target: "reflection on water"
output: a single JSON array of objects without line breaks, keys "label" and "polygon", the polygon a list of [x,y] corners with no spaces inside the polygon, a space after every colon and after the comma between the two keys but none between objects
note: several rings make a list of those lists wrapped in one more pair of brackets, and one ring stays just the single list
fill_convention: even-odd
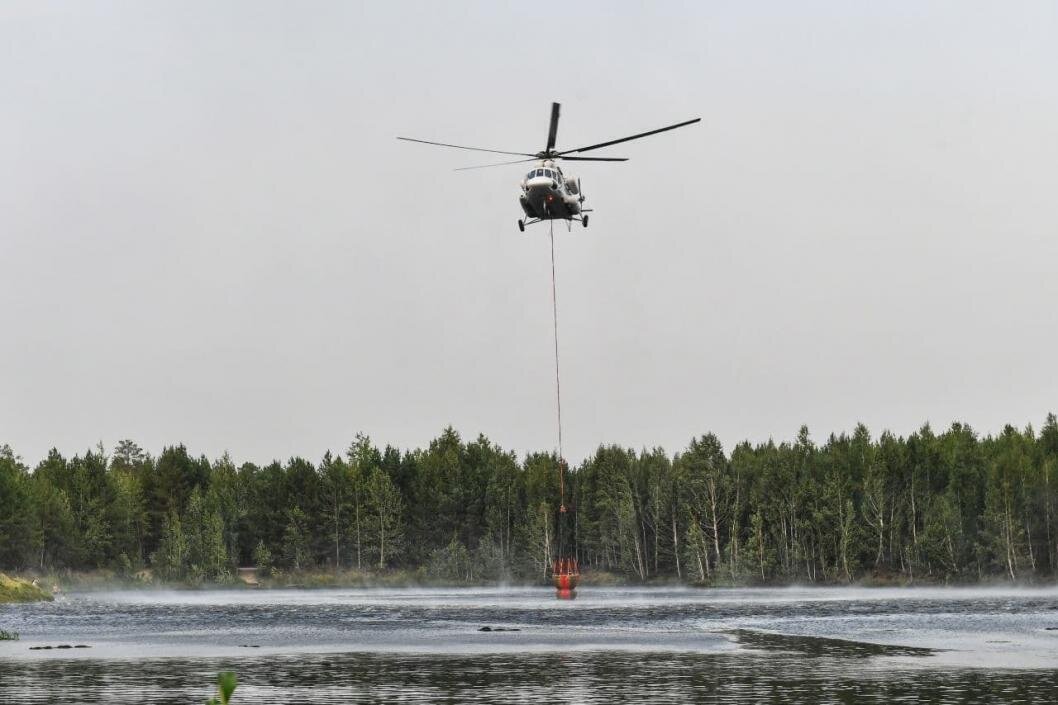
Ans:
[{"label": "reflection on water", "polygon": [[1052,703],[1058,690],[1058,671],[1009,671],[910,669],[896,675],[884,668],[858,668],[853,662],[828,656],[806,659],[802,654],[770,653],[698,655],[666,653],[580,652],[568,655],[548,654],[454,656],[350,653],[204,661],[166,659],[143,661],[48,661],[0,662],[0,703],[100,702],[117,703],[203,703],[218,670],[232,667],[241,677],[236,701],[247,703],[475,702],[580,703],[687,702],[815,704],[820,703]]},{"label": "reflection on water", "polygon": [[[0,628],[21,632],[22,642],[0,642],[0,704],[71,702],[154,703],[202,703],[210,694],[218,670],[235,669],[241,678],[236,703],[347,702],[581,702],[586,703],[663,702],[784,703],[1058,703],[1058,590],[832,589],[588,589],[573,603],[555,601],[549,589],[522,588],[482,590],[127,592],[71,595],[54,603],[0,606]],[[87,643],[87,650],[32,650],[32,646]],[[518,631],[478,631],[484,624]]]}]

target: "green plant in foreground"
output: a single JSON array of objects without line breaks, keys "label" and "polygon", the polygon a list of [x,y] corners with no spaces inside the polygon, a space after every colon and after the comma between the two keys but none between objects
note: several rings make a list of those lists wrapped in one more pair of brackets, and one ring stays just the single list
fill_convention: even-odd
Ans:
[{"label": "green plant in foreground", "polygon": [[206,705],[228,705],[232,694],[237,686],[237,681],[235,673],[230,671],[218,673],[218,692],[219,698],[211,698]]},{"label": "green plant in foreground", "polygon": [[0,641],[10,640],[12,641],[19,640],[19,634],[16,632],[8,632],[4,630],[0,629]]}]

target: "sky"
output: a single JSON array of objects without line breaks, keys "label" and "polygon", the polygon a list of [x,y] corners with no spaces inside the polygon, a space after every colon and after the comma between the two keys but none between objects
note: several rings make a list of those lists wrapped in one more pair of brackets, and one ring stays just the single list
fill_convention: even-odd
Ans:
[{"label": "sky", "polygon": [[403,449],[424,446],[448,425],[520,453],[556,448],[549,245],[543,226],[517,231],[520,165],[454,173],[491,156],[396,141],[397,135],[516,151],[544,149],[551,101],[562,102],[559,149],[606,140],[701,116],[702,123],[595,153],[630,158],[623,164],[569,163],[594,210],[589,228],[555,229],[565,455],[575,464],[602,443],[680,451],[694,436],[714,431],[724,444],[792,439],[804,423],[817,443],[862,421],[876,434],[966,422],[983,434],[1041,421],[1058,407],[1058,80],[1058,6],[1051,2],[531,2],[106,2],[16,2],[0,4],[0,438],[33,465],[54,446],[67,455],[130,438],[152,452],[181,441],[191,452],[260,462],[343,450],[358,431]]}]

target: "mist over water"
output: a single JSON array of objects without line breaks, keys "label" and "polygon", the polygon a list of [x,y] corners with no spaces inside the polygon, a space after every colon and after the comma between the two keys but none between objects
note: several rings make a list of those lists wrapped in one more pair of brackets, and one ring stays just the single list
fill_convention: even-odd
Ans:
[{"label": "mist over water", "polygon": [[[606,702],[721,698],[729,703],[910,702],[955,703],[1049,701],[1058,693],[1058,588],[1004,589],[972,588],[875,589],[849,588],[693,589],[681,588],[585,588],[575,602],[556,601],[550,588],[428,589],[233,591],[124,591],[71,594],[51,603],[0,607],[0,627],[22,633],[20,642],[0,642],[0,702],[96,702],[197,703],[207,698],[217,671],[230,668],[240,674],[236,702],[465,702],[557,701]],[[33,647],[86,644],[86,649],[33,649]],[[484,626],[518,631],[479,631]]]}]

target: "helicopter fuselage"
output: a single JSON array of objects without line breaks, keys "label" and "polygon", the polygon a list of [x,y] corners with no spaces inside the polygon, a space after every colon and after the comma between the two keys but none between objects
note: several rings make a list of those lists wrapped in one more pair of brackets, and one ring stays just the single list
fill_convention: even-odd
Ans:
[{"label": "helicopter fuselage", "polygon": [[528,217],[542,220],[561,219],[570,220],[580,214],[583,197],[580,191],[579,179],[565,176],[551,161],[544,161],[521,181],[522,192],[519,197],[520,206]]}]

